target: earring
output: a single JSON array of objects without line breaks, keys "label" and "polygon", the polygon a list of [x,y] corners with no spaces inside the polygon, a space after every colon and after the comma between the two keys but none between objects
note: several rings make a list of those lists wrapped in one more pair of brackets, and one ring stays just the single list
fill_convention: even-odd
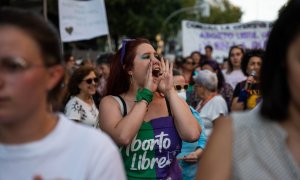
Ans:
[{"label": "earring", "polygon": [[134,79],[132,74],[128,75],[130,76],[130,84],[132,85],[134,83]]}]

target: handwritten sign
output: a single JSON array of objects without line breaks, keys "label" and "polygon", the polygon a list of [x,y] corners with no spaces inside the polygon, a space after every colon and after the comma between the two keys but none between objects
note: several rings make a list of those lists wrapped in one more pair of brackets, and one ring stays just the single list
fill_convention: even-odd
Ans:
[{"label": "handwritten sign", "polygon": [[205,24],[197,22],[189,21],[182,21],[183,45],[183,56],[189,56],[192,51],[199,51],[204,54],[204,47],[207,45],[211,45],[213,48],[213,58],[219,62],[222,63],[224,58],[228,57],[228,52],[231,46],[236,45],[240,45],[247,49],[252,49],[259,48],[264,49],[266,44],[267,39],[271,28],[273,24],[272,22],[267,22],[257,21],[246,23],[237,23],[216,25],[210,24]]},{"label": "handwritten sign", "polygon": [[85,40],[93,38],[99,36],[108,34],[108,29],[106,13],[105,7],[104,0],[59,0],[59,13],[60,31],[61,37],[63,42],[68,42],[80,40]]}]

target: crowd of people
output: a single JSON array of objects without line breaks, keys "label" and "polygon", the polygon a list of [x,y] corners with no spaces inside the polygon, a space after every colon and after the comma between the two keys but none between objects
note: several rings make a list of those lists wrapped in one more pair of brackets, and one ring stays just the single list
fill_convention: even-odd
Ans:
[{"label": "crowd of people", "polygon": [[300,96],[300,81],[296,78],[300,77],[300,22],[295,17],[300,17],[300,0],[291,0],[281,12],[272,29],[265,49],[245,49],[237,44],[228,49],[228,66],[223,66],[214,60],[213,47],[207,44],[204,54],[196,51],[174,63],[157,53],[149,40],[141,38],[123,39],[120,48],[114,53],[101,54],[96,60],[88,60],[77,64],[75,57],[68,53],[62,53],[59,36],[54,27],[37,14],[24,10],[9,8],[0,8],[0,179],[155,179],[173,180],[214,179],[300,179]]}]

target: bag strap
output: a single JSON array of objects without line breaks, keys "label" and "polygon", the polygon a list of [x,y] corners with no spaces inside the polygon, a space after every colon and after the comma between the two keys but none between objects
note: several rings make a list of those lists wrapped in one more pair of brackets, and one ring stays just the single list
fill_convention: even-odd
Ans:
[{"label": "bag strap", "polygon": [[172,116],[172,114],[169,102],[166,97],[165,99],[168,111],[168,115],[171,116]]}]

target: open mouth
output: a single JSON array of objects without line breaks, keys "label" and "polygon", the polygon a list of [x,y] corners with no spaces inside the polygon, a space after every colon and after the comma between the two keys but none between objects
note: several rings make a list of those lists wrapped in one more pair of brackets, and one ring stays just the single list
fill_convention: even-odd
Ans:
[{"label": "open mouth", "polygon": [[155,68],[154,70],[153,68],[152,74],[154,77],[158,77],[163,73],[160,72],[160,68]]}]

